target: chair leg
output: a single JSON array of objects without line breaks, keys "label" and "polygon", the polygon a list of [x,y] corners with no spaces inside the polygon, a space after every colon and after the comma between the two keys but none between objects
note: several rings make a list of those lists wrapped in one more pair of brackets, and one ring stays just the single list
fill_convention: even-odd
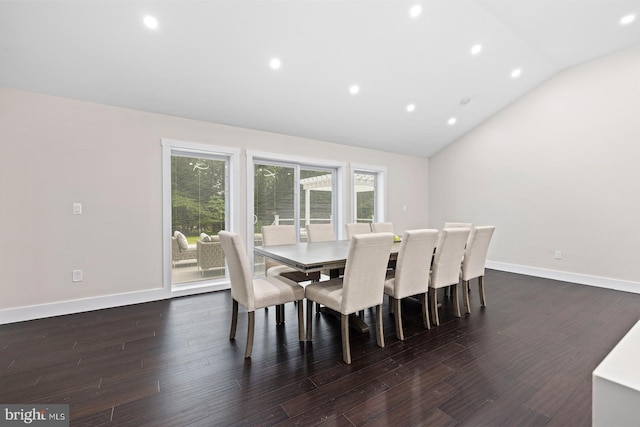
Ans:
[{"label": "chair leg", "polygon": [[420,297],[420,302],[422,306],[423,324],[426,329],[430,329],[431,327],[429,316],[428,299],[426,291],[425,293],[421,294]]},{"label": "chair leg", "polygon": [[463,294],[463,298],[464,302],[465,310],[466,313],[470,313],[469,289],[469,281],[464,279],[463,284],[463,291],[462,289]]},{"label": "chair leg", "polygon": [[[376,327],[377,343],[379,347],[385,347],[384,336],[383,326],[382,311],[382,304],[376,305]],[[400,312],[399,305],[398,306],[398,313]]]},{"label": "chair leg", "polygon": [[396,335],[398,339],[402,341],[406,338],[404,338],[402,323],[401,312],[401,300],[396,298],[390,297],[391,302],[391,306],[393,309],[395,319],[395,323]]},{"label": "chair leg", "polygon": [[343,357],[343,361],[347,364],[351,364],[351,357],[349,339],[349,315],[341,314],[341,331],[342,337]]},{"label": "chair leg", "polygon": [[437,289],[433,288],[429,288],[429,294],[431,302],[431,309],[432,321],[434,325],[438,326],[439,324],[438,310],[437,303]]},{"label": "chair leg", "polygon": [[285,320],[285,317],[284,304],[280,304],[275,307],[276,311],[276,324],[279,325],[284,324]]},{"label": "chair leg", "polygon": [[309,300],[307,300],[307,309],[306,330],[306,340],[311,342],[312,338],[312,321],[313,301]]},{"label": "chair leg", "polygon": [[304,332],[305,334],[304,327],[304,301],[302,300],[298,300],[297,302],[298,316],[298,325],[299,341],[304,341]]},{"label": "chair leg", "polygon": [[454,305],[455,315],[457,317],[461,317],[459,301],[458,292],[459,288],[458,284],[456,284],[451,286]]},{"label": "chair leg", "polygon": [[232,302],[232,313],[231,326],[229,338],[231,340],[235,339],[236,331],[237,327],[238,309],[238,302],[234,299]]},{"label": "chair leg", "polygon": [[484,278],[485,277],[481,276],[478,279],[478,285],[479,289],[480,301],[482,306],[486,306],[486,301],[484,283]]},{"label": "chair leg", "polygon": [[248,314],[248,321],[247,340],[245,354],[245,359],[251,357],[252,351],[254,334],[255,326],[255,311],[249,311]]},{"label": "chair leg", "polygon": [[393,314],[395,310],[394,303],[394,299],[393,297],[389,295],[388,297],[389,313],[392,314]]}]

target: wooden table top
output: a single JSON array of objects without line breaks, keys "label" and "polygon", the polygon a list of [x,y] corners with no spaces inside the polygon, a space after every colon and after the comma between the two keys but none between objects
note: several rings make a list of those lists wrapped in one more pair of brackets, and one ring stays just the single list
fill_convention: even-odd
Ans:
[{"label": "wooden table top", "polygon": [[[343,267],[345,266],[350,244],[350,240],[335,240],[337,241],[319,242],[312,243],[302,242],[294,244],[267,246],[258,246],[254,247],[254,253],[261,255],[274,260],[303,272],[310,272]],[[392,257],[396,257],[400,244],[396,242],[393,246],[391,251]]]}]

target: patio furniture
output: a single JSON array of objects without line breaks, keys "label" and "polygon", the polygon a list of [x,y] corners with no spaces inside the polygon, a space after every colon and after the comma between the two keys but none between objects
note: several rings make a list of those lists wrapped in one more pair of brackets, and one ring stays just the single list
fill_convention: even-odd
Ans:
[{"label": "patio furniture", "polygon": [[225,262],[224,251],[217,235],[209,236],[204,233],[201,234],[201,239],[196,242],[197,254],[197,267],[202,276],[204,276],[205,272],[214,271],[224,272]]},{"label": "patio furniture", "polygon": [[171,238],[172,242],[172,266],[176,268],[176,265],[182,261],[190,261],[195,262],[197,255],[197,249],[196,245],[189,245],[186,238],[182,232],[176,230]]}]

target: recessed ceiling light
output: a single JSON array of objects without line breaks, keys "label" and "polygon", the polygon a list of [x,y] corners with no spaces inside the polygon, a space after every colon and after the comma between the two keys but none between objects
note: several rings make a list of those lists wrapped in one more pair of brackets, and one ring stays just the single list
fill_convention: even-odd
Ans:
[{"label": "recessed ceiling light", "polygon": [[447,124],[450,125],[454,125],[457,121],[458,120],[454,117],[452,117],[448,119]]},{"label": "recessed ceiling light", "polygon": [[636,15],[634,14],[630,14],[625,16],[620,19],[620,25],[627,25],[635,21]]},{"label": "recessed ceiling light", "polygon": [[477,44],[473,46],[470,51],[471,53],[471,54],[475,55],[479,54],[482,50],[482,46],[481,44]]},{"label": "recessed ceiling light", "polygon": [[407,112],[411,112],[415,111],[415,104],[409,104],[408,106],[407,104],[406,110]]},{"label": "recessed ceiling light", "polygon": [[415,5],[413,6],[412,6],[409,13],[412,18],[415,18],[421,15],[422,11],[422,6],[420,5]]},{"label": "recessed ceiling light", "polygon": [[273,58],[270,62],[270,67],[275,70],[279,69],[281,66],[281,60],[277,58]]},{"label": "recessed ceiling light", "polygon": [[353,95],[357,94],[358,93],[360,89],[358,85],[351,85],[349,89],[349,92]]},{"label": "recessed ceiling light", "polygon": [[150,29],[156,29],[158,26],[158,22],[156,18],[152,16],[148,15],[149,16],[145,16],[143,21],[146,27]]},{"label": "recessed ceiling light", "polygon": [[511,74],[510,74],[513,79],[518,78],[522,73],[522,69],[518,68],[513,70],[512,70]]}]

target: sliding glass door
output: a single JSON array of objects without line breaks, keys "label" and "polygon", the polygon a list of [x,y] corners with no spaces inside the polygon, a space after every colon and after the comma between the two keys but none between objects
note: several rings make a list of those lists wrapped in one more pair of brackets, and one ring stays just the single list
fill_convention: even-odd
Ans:
[{"label": "sliding glass door", "polygon": [[217,234],[221,230],[229,230],[232,220],[231,202],[234,198],[231,191],[232,185],[230,175],[235,152],[226,152],[207,145],[163,139],[163,171],[165,231],[165,238],[169,242],[170,264],[167,265],[166,280],[170,281],[173,290],[183,291],[194,286],[200,286],[205,282],[218,284],[223,282],[226,276],[225,259]]},{"label": "sliding glass door", "polygon": [[300,179],[298,184],[300,205],[300,224],[301,240],[306,241],[306,225],[313,223],[321,223],[319,224],[333,223],[334,211],[335,190],[334,186],[335,178],[335,171],[307,168],[301,168],[300,173]]},{"label": "sliding glass door", "polygon": [[[253,244],[257,246],[262,245],[262,225],[292,225],[296,227],[298,241],[306,241],[306,225],[310,223],[333,223],[335,204],[335,191],[334,186],[336,170],[332,169],[291,163],[276,162],[256,159],[253,165],[254,192],[253,197],[254,210],[253,215]],[[255,274],[264,273],[264,258],[256,256],[254,260]]]}]

